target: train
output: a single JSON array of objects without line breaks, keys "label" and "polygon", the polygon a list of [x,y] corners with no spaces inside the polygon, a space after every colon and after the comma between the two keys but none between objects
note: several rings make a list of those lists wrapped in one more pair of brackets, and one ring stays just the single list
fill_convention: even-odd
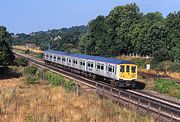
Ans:
[{"label": "train", "polygon": [[70,71],[71,72],[76,73],[83,76],[92,78],[93,79],[97,79],[97,81],[101,81],[109,83],[113,86],[118,87],[133,87],[137,78],[137,66],[134,62],[126,60],[122,60],[114,58],[108,58],[100,56],[94,56],[82,54],[77,54],[66,52],[51,50],[46,50],[45,52],[44,50],[44,55],[43,57],[45,64],[50,65],[52,65],[59,68]]}]

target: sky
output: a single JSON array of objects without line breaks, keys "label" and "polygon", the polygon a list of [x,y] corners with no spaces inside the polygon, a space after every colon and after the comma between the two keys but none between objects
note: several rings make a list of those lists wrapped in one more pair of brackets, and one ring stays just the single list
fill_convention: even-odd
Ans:
[{"label": "sky", "polygon": [[0,25],[5,26],[10,33],[29,33],[39,31],[45,31],[49,29],[57,29],[65,27],[69,27],[83,25],[87,25],[90,20],[95,19],[99,15],[108,15],[109,13],[115,6],[124,5],[131,3],[136,3],[139,7],[141,12],[145,13],[158,11],[162,13],[164,17],[168,15],[168,13],[176,11],[180,11],[180,0],[1,0],[0,5]]}]

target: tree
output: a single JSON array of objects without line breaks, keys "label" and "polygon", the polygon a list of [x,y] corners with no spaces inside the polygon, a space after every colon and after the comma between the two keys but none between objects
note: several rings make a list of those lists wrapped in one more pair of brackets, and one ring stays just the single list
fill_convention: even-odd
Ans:
[{"label": "tree", "polygon": [[170,53],[171,52],[167,50],[169,49],[160,48],[162,49],[160,49],[156,51],[152,54],[153,58],[153,63],[156,64],[160,63],[161,62],[169,60],[172,61],[172,57]]},{"label": "tree", "polygon": [[132,31],[135,27],[136,24],[138,24],[140,19],[141,19],[142,15],[142,13],[140,13],[138,6],[134,3],[130,4],[128,4],[124,6],[118,6],[113,9],[107,17],[107,22],[109,26],[109,33],[111,42],[111,46],[108,48],[112,49],[109,51],[113,51],[111,53],[115,55],[126,54],[132,53],[134,49],[132,48],[134,48],[132,44],[133,44]]},{"label": "tree", "polygon": [[11,37],[9,33],[7,32],[5,27],[0,26],[0,66],[5,66],[12,65],[15,58],[12,51],[11,50],[10,44],[9,44],[11,41],[10,42],[11,38]]},{"label": "tree", "polygon": [[141,22],[137,24],[135,29],[133,31],[134,37],[133,35],[135,42],[135,49],[136,53],[138,53],[142,55],[152,55],[152,53],[161,48],[165,48],[165,44],[167,32],[166,29],[164,22],[164,19],[161,13],[157,12],[153,13],[148,13],[142,17]]},{"label": "tree", "polygon": [[175,60],[179,60],[180,62],[180,11],[176,12],[168,14],[168,15],[165,21],[166,23],[166,27],[168,31],[167,37],[168,41],[167,39],[168,42],[167,44],[168,46],[168,50],[169,48],[174,59]]},{"label": "tree", "polygon": [[105,21],[107,19],[103,16],[98,16],[97,18],[89,22],[88,26],[88,30],[86,35],[84,36],[82,40],[83,42],[80,44],[84,44],[84,48],[86,53],[92,55],[96,55],[107,56],[108,54],[107,50],[109,49],[108,44],[107,44],[109,40],[107,29],[108,29],[107,24]]}]

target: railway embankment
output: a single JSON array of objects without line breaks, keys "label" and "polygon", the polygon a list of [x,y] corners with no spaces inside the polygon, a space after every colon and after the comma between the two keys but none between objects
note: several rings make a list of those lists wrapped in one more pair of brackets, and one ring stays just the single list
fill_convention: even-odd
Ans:
[{"label": "railway embankment", "polygon": [[[124,107],[121,107],[114,103],[110,100],[104,99],[100,99],[97,95],[90,93],[85,90],[79,95],[77,96],[76,92],[71,91],[67,90],[62,84],[68,80],[60,76],[55,76],[55,74],[49,72],[45,75],[49,80],[45,80],[34,78],[29,80],[36,80],[33,82],[28,82],[24,75],[17,77],[0,77],[0,121],[7,122],[12,120],[15,121],[100,121],[98,122],[105,121],[103,122],[110,121],[124,121],[145,122],[143,121],[150,122],[154,122],[154,119],[149,115],[142,116],[136,112],[128,109]],[[13,67],[14,71],[18,71],[21,74],[25,74],[24,71],[25,68],[21,67]],[[32,68],[32,72],[38,75],[42,75],[41,72],[36,70],[36,68]],[[59,85],[57,81],[62,81]],[[26,70],[26,75],[28,76],[27,72],[30,72]]]}]

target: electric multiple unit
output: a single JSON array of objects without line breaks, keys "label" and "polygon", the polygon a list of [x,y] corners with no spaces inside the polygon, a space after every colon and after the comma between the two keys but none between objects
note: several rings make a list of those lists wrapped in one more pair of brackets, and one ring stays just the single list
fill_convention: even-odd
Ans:
[{"label": "electric multiple unit", "polygon": [[79,54],[74,54],[66,52],[56,51],[50,50],[48,50],[44,52],[44,59],[45,63],[46,63],[58,66],[63,66],[70,69],[74,69],[78,71],[88,75],[95,76],[96,78],[100,77],[109,81],[113,81],[116,82],[119,87],[124,87],[132,85],[132,82],[137,79],[137,65],[132,62],[133,61],[122,60],[114,58],[107,58],[98,56],[94,56]]}]

